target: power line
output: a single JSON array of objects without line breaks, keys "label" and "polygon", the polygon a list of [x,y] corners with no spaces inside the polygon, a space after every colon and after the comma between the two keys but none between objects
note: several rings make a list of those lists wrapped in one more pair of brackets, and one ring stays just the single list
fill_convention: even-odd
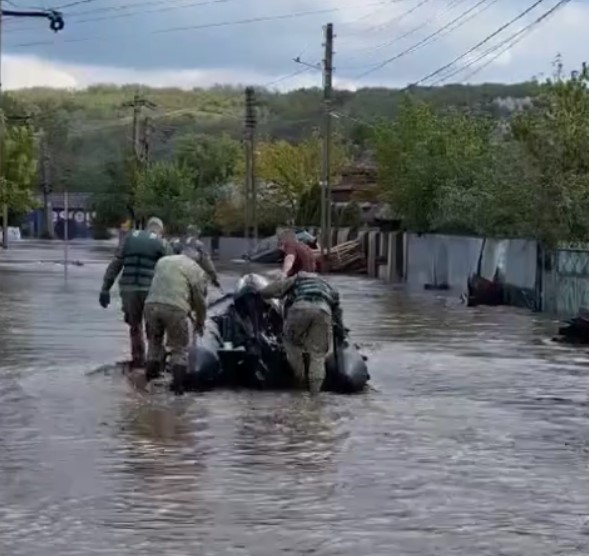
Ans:
[{"label": "power line", "polygon": [[425,45],[433,38],[441,33],[453,24],[464,18],[478,7],[489,1],[490,0],[479,0],[475,4],[442,27],[429,35],[417,43],[411,46],[394,56],[383,61],[355,77],[355,79],[360,79],[371,73],[378,70],[387,65],[405,56],[412,53],[417,49]]},{"label": "power line", "polygon": [[[339,28],[344,28],[358,23],[373,16],[379,12],[385,9],[391,5],[396,4],[408,1],[406,0],[389,0],[382,2],[378,2],[381,6],[373,10],[362,16],[357,17],[349,21],[345,21],[339,24]],[[384,27],[395,21],[399,19],[399,16],[390,20],[379,24],[362,30],[363,33],[367,30]],[[418,7],[425,2],[430,0],[421,0],[418,5],[410,10],[408,11],[414,11]],[[382,6],[383,2],[385,5],[383,8]],[[404,12],[405,15],[409,12]]]},{"label": "power line", "polygon": [[[78,24],[95,22],[122,18],[139,16],[154,13],[159,13],[176,10],[218,4],[223,4],[234,0],[206,0],[204,1],[170,5],[168,6],[162,6],[162,1],[141,3],[144,5],[153,4],[160,6],[152,9],[141,9],[137,11],[131,11],[124,13],[118,13],[82,19],[77,18],[89,12],[75,13],[67,19]],[[90,11],[90,13],[94,12],[115,11],[119,12],[139,6],[141,4],[132,4],[128,7],[122,6],[114,6]],[[35,29],[33,26],[26,27],[11,27],[10,31],[23,31]]]},{"label": "power line", "polygon": [[467,51],[450,62],[427,75],[423,78],[411,85],[412,86],[418,85],[426,81],[442,72],[473,52],[475,50],[496,36],[508,27],[526,15],[546,0],[536,0],[533,4],[509,21],[501,26],[496,30]]},{"label": "power line", "polygon": [[[434,15],[426,19],[421,23],[402,34],[397,36],[390,40],[376,45],[369,45],[355,49],[359,51],[350,57],[356,57],[360,55],[360,52],[378,50],[394,44],[404,39],[418,31],[426,27],[431,23],[437,20],[441,16],[452,11],[456,7],[470,0],[451,0],[443,11],[435,11]],[[359,67],[357,63],[355,67]],[[362,63],[362,67],[366,66]]]},{"label": "power line", "polygon": [[[375,5],[382,6],[372,10],[363,16],[355,18],[350,21],[341,22],[340,27],[345,27],[351,25],[369,17],[373,15],[383,9],[383,4],[387,5],[395,4],[401,2],[408,1],[406,0],[379,0],[364,5],[367,6],[371,6]],[[308,43],[299,53],[298,58],[300,58],[308,51],[311,46],[311,43]]]},{"label": "power line", "polygon": [[499,49],[495,55],[491,57],[478,67],[469,72],[464,78],[465,81],[469,79],[474,75],[483,70],[505,52],[512,48],[534,31],[539,25],[568,3],[571,0],[560,0],[557,4],[550,9],[535,20],[510,37],[492,49],[485,52],[484,55],[478,58],[461,69],[460,71],[454,72],[445,78],[445,80],[471,66],[482,59],[493,53],[493,51]]},{"label": "power line", "polygon": [[[68,21],[73,19],[77,23],[84,23],[128,17],[144,15],[144,14],[164,12],[174,10],[202,6],[209,5],[224,4],[238,0],[209,0],[176,4],[162,6],[163,0],[146,0],[148,1],[136,2],[119,6],[107,6],[68,14]],[[135,10],[126,13],[82,19],[77,19],[81,16],[107,12],[122,12],[120,11]],[[399,2],[407,0],[377,0],[367,5],[375,5],[389,4],[392,2]],[[25,28],[21,27],[11,27],[11,30],[26,30],[35,28],[29,26]],[[156,6],[156,8],[147,10],[145,8],[151,6]],[[347,0],[354,3],[358,0]]]},{"label": "power line", "polygon": [[431,0],[420,0],[420,2],[412,8],[402,13],[398,16],[393,18],[390,20],[368,28],[366,31],[376,31],[381,30],[390,26],[398,23],[421,7],[425,4]]},{"label": "power line", "polygon": [[310,71],[311,68],[305,67],[284,75],[269,82],[262,84],[261,88],[267,88],[271,86],[290,79],[297,76]]},{"label": "power line", "polygon": [[[182,31],[207,29],[237,25],[243,25],[269,21],[283,20],[335,12],[342,8],[328,8],[330,9],[313,10],[269,16],[263,16],[238,20],[216,22],[212,23],[159,29],[148,32],[148,34],[159,34]],[[114,35],[103,37],[99,36],[79,38],[65,39],[61,42],[69,42],[74,43],[98,40],[111,40],[117,38],[127,38],[128,35]],[[21,43],[9,45],[12,48],[18,48],[45,45],[54,43],[50,41],[34,41],[36,42]]]},{"label": "power line", "polygon": [[76,0],[76,1],[68,3],[68,4],[61,5],[55,8],[56,9],[61,10],[79,5],[92,3],[93,2],[98,0]]}]

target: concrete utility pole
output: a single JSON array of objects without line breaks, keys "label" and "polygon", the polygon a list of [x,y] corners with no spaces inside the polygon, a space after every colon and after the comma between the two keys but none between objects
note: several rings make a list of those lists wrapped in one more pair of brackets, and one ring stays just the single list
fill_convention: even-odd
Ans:
[{"label": "concrete utility pole", "polygon": [[[2,186],[4,196],[8,195],[2,169],[3,165],[2,157],[3,151],[3,144],[5,128],[5,122],[2,99],[1,61],[2,51],[2,37],[3,17],[11,17],[44,18],[49,20],[51,30],[58,32],[64,28],[64,21],[60,12],[53,10],[4,10],[2,0],[0,0],[0,185]],[[5,198],[2,204],[2,217],[3,223],[2,228],[3,232],[2,239],[2,245],[4,249],[8,249],[8,204]]]},{"label": "concrete utility pole", "polygon": [[250,248],[251,253],[254,247],[257,243],[258,236],[257,215],[257,191],[255,173],[255,131],[257,123],[255,92],[253,87],[246,87],[245,92],[245,150],[246,172],[245,219],[246,237],[251,239]]},{"label": "concrete utility pole", "polygon": [[[152,109],[156,109],[157,105],[141,96],[139,93],[136,93],[131,101],[128,101],[122,104],[122,107],[127,108],[132,108],[133,110],[132,131],[133,153],[137,167],[142,167],[145,161],[142,151],[140,133],[140,118],[142,108],[146,107]],[[131,207],[133,213],[134,225],[135,228],[140,227],[140,223],[135,219],[134,212],[134,206]],[[130,204],[134,205],[133,200]]]},{"label": "concrete utility pole", "polygon": [[333,63],[333,24],[330,23],[325,26],[325,40],[324,45],[325,51],[323,63],[323,140],[322,162],[321,175],[321,222],[322,238],[321,242],[322,250],[323,255],[326,247],[328,259],[331,252],[331,214],[332,210],[331,195],[330,176],[331,168],[330,164],[331,146],[331,117],[332,85]]}]

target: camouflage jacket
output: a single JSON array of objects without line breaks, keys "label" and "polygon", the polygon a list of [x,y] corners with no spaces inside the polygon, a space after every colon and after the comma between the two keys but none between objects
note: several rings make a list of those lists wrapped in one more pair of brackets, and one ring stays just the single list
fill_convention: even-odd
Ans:
[{"label": "camouflage jacket", "polygon": [[323,279],[313,273],[304,272],[300,272],[296,275],[273,282],[260,291],[260,295],[265,298],[285,298],[285,310],[288,314],[288,309],[299,302],[313,303],[332,316],[335,324],[343,328],[342,315],[339,294],[334,288]]},{"label": "camouflage jacket", "polygon": [[193,236],[189,236],[183,239],[175,239],[172,243],[175,254],[180,254],[184,248],[189,248],[195,251],[197,255],[196,261],[206,273],[214,285],[218,285],[218,276],[213,262],[203,242]]},{"label": "camouflage jacket", "polygon": [[145,303],[158,303],[170,305],[183,310],[188,314],[192,311],[196,313],[197,319],[203,323],[206,316],[206,307],[207,285],[205,273],[199,265],[189,257],[181,254],[164,257],[158,261],[149,293]]}]

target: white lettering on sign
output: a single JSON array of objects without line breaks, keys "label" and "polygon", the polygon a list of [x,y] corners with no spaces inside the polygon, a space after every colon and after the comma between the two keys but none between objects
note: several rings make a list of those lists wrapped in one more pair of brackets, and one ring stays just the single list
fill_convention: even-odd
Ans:
[{"label": "white lettering on sign", "polygon": [[[69,211],[69,220],[74,220],[81,224],[85,222],[90,223],[96,216],[95,212],[76,211],[72,210],[73,211]],[[55,224],[59,220],[64,220],[65,216],[65,210],[52,210],[51,212],[52,222]]]}]

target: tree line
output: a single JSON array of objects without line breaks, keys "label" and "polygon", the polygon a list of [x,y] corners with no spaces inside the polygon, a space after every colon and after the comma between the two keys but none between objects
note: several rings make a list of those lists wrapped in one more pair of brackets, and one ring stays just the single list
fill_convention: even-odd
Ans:
[{"label": "tree line", "polygon": [[441,232],[464,233],[500,237],[531,237],[552,245],[559,241],[589,241],[589,97],[587,86],[589,75],[586,65],[569,76],[563,74],[562,65],[558,63],[554,75],[541,85],[530,106],[515,113],[507,120],[497,120],[486,115],[453,109],[441,111],[407,96],[396,120],[377,126],[375,139],[380,185],[387,199],[409,229],[419,232]]},{"label": "tree line", "polygon": [[[410,90],[369,89],[336,92],[334,111],[339,114],[333,150],[332,178],[336,184],[343,168],[360,157],[372,156],[377,164],[380,199],[388,202],[405,228],[421,232],[432,231],[537,238],[547,242],[585,239],[589,234],[587,213],[589,138],[587,67],[567,77],[559,64],[550,80],[512,85],[451,86]],[[116,225],[133,213],[138,218],[157,213],[177,231],[194,222],[215,233],[234,234],[243,231],[243,189],[244,167],[242,143],[243,90],[221,86],[206,90],[145,89],[141,92],[158,106],[153,112],[154,132],[151,139],[151,163],[139,165],[130,151],[131,116],[123,104],[136,92],[136,87],[95,86],[83,91],[31,89],[6,93],[2,96],[5,130],[3,169],[5,187],[1,188],[0,201],[7,199],[14,219],[34,205],[33,193],[39,191],[40,131],[45,142],[49,180],[54,190],[90,191],[97,212],[96,229]],[[256,172],[260,182],[258,214],[261,232],[271,233],[276,225],[287,223],[304,225],[319,224],[320,138],[316,129],[321,112],[321,92],[317,89],[304,89],[284,94],[259,90]],[[352,224],[358,216],[352,209],[344,221],[335,217],[334,223]]]}]

